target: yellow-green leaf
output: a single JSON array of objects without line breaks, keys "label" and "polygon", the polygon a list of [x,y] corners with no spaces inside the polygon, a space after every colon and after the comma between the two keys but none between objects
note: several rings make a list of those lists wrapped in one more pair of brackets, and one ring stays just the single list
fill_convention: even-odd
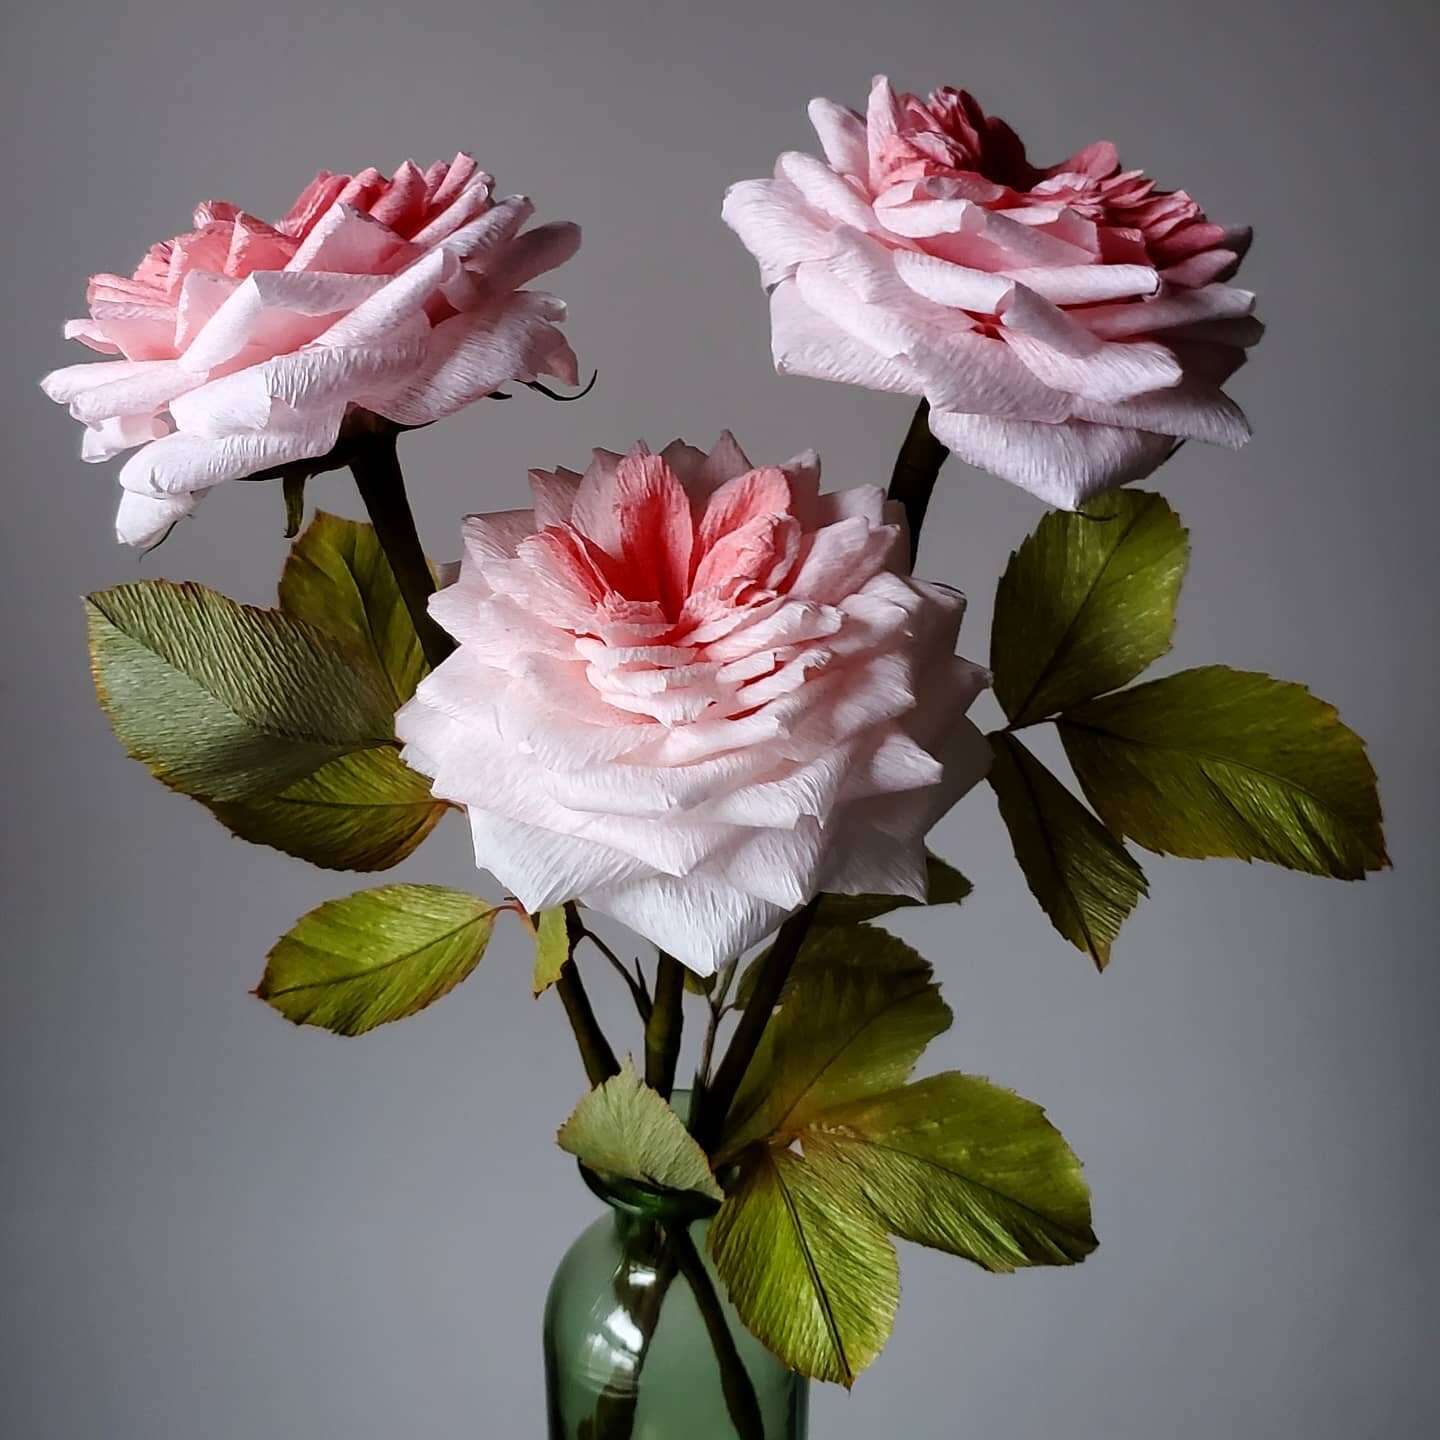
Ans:
[{"label": "yellow-green leaf", "polygon": [[991,666],[996,696],[1013,725],[1024,726],[1127,683],[1170,648],[1177,598],[1188,560],[1188,536],[1175,513],[1160,496],[1126,488],[1088,501],[1083,514],[1051,512],[1012,556],[997,590],[991,637]]},{"label": "yellow-green leaf", "polygon": [[[848,896],[828,893],[822,895],[812,923],[780,997],[783,1004],[797,982],[814,964],[822,967],[851,964],[872,968],[875,964],[929,974],[928,964],[907,946],[876,944],[861,936],[854,947],[839,936],[827,937],[828,929],[857,926],[903,908],[961,903],[972,891],[971,883],[957,870],[933,855],[927,855],[927,898],[922,902],[909,897],[869,894]],[[731,1004],[737,1009],[746,1009],[766,952],[761,952],[740,975]]]},{"label": "yellow-green leaf", "polygon": [[557,906],[541,911],[536,922],[536,950],[533,974],[533,993],[537,997],[559,980],[561,972],[570,958],[571,950],[566,914],[563,907]]},{"label": "yellow-green leaf", "polygon": [[655,1189],[697,1193],[718,1202],[723,1196],[705,1154],[671,1106],[640,1078],[628,1056],[619,1073],[587,1093],[557,1134],[558,1144],[590,1169],[611,1176],[618,1176]]},{"label": "yellow-green leaf", "polygon": [[899,1295],[898,1264],[894,1249],[872,1208],[852,1188],[825,1185],[806,1162],[788,1150],[758,1147],[747,1153],[738,1183],[709,1226],[709,1249],[735,1309],[751,1332],[790,1368],[810,1377],[848,1385],[878,1356],[890,1334]]},{"label": "yellow-green leaf", "polygon": [[371,526],[319,511],[289,552],[279,585],[280,606],[286,613],[321,629],[369,655],[389,683],[395,708],[410,698],[427,667],[416,633],[386,556]]},{"label": "yellow-green leaf", "polygon": [[995,757],[987,778],[996,795],[1018,861],[1030,889],[1059,934],[1089,955],[1100,970],[1108,964],[1111,946],[1123,922],[1147,890],[1145,875],[1123,846],[1015,736],[1002,732],[989,736]]},{"label": "yellow-green leaf", "polygon": [[270,953],[257,995],[296,1024],[316,1025],[342,1035],[355,1035],[422,1010],[468,976],[484,953],[498,908],[466,893],[431,885],[394,884],[330,901],[305,915]]},{"label": "yellow-green leaf", "polygon": [[404,765],[394,747],[381,747],[341,756],[273,795],[209,804],[212,811],[234,834],[329,869],[371,871],[388,869],[407,857],[428,835],[447,807],[432,796],[429,781]]},{"label": "yellow-green leaf", "polygon": [[282,613],[243,606],[204,586],[145,580],[92,594],[87,600],[92,667],[100,701],[126,750],[171,787],[206,801],[231,801],[279,791],[341,756],[393,742],[393,705],[384,685],[360,658],[323,632]]},{"label": "yellow-green leaf", "polygon": [[992,1271],[1007,1272],[1023,1266],[1076,1264],[1095,1248],[1088,1192],[1077,1157],[1037,1105],[982,1078],[951,1072],[828,1111],[800,1136],[806,1160],[831,1190],[858,1183],[891,1234],[966,1258]]},{"label": "yellow-green leaf", "polygon": [[950,1025],[951,1013],[931,980],[929,966],[914,950],[880,928],[861,925],[826,928],[806,948],[806,965],[792,976],[791,988],[766,1030],[732,1105],[719,1158],[732,1157],[751,1142],[766,1139],[782,1141],[802,1130],[814,1115],[833,1106],[904,1083],[927,1043]]},{"label": "yellow-green leaf", "polygon": [[1214,666],[1184,671],[1067,711],[1059,726],[1067,754],[1088,800],[1109,827],[1151,850],[1188,857],[1224,856],[1263,861],[1317,874],[1355,880],[1388,864],[1375,774],[1359,736],[1340,722],[1336,710],[1301,687],[1260,674]]}]

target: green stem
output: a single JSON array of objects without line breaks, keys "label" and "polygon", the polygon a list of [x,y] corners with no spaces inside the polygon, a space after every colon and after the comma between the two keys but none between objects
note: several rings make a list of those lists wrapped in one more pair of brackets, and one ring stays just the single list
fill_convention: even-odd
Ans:
[{"label": "green stem", "polygon": [[684,971],[679,961],[661,950],[657,967],[655,992],[650,1016],[645,1029],[646,1083],[668,1100],[672,1092],[683,1030]]},{"label": "green stem", "polygon": [[355,447],[349,462],[359,492],[379,542],[387,558],[430,668],[436,668],[456,648],[453,639],[429,616],[428,601],[437,586],[417,532],[398,459],[395,433],[379,430]]},{"label": "green stem", "polygon": [[585,1070],[593,1088],[619,1073],[620,1067],[614,1052],[600,1027],[574,959],[574,949],[585,931],[573,901],[566,905],[567,932],[570,948],[570,958],[562,968],[555,987],[560,997],[577,1043]]},{"label": "green stem", "polygon": [[909,528],[910,558],[912,571],[917,558],[920,534],[938,473],[949,453],[945,446],[932,434],[928,424],[929,410],[928,400],[921,398],[895,463],[887,498],[902,503]]},{"label": "green stem", "polygon": [[818,896],[784,922],[768,952],[758,962],[757,980],[724,1056],[696,1114],[692,1132],[702,1147],[712,1154],[721,1137],[726,1116],[768,1024],[818,907]]}]

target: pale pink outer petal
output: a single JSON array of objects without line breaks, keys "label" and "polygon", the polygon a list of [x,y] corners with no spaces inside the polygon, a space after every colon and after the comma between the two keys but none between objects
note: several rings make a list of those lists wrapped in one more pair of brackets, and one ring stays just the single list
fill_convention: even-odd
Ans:
[{"label": "pale pink outer petal", "polygon": [[1059,509],[1074,510],[1093,495],[1152,474],[1176,446],[1174,436],[1081,421],[1054,425],[948,412],[931,412],[930,429],[958,458],[1006,479]]},{"label": "pale pink outer petal", "polygon": [[86,427],[82,439],[82,459],[90,463],[96,463],[110,459],[126,450],[169,434],[169,425],[157,416],[114,416]]},{"label": "pale pink outer petal", "polygon": [[1037,378],[1056,390],[1096,402],[1118,402],[1177,384],[1184,373],[1174,354],[1162,344],[1144,341],[1109,343],[1099,340],[1086,326],[1026,287],[1017,285],[1001,309],[1006,345]]},{"label": "pale pink outer petal", "polygon": [[771,295],[772,344],[775,367],[779,373],[857,384],[864,388],[918,396],[924,388],[913,368],[902,358],[885,357],[816,311],[805,300],[792,279],[778,283]]},{"label": "pale pink outer petal", "polygon": [[838,174],[847,175],[868,183],[869,161],[865,120],[854,111],[818,96],[809,103],[808,114],[829,164]]},{"label": "pale pink outer petal", "polygon": [[204,492],[200,491],[182,495],[158,497],[126,490],[122,492],[116,515],[116,537],[121,542],[144,550],[160,542],[177,522],[191,514]]},{"label": "pale pink outer petal", "polygon": [[875,219],[873,208],[852,183],[838,175],[820,160],[800,152],[786,152],[779,157],[776,168],[777,179],[789,182],[806,205],[840,224],[867,231],[874,227]]},{"label": "pale pink outer petal", "polygon": [[833,249],[828,223],[808,210],[797,190],[788,181],[758,180],[733,184],[725,196],[721,218],[739,237],[759,263],[762,284],[768,288],[787,278],[802,261],[822,259]]},{"label": "pale pink outer petal", "polygon": [[699,976],[711,975],[725,960],[740,954],[775,929],[784,917],[787,909],[706,877],[655,875],[590,890],[581,896],[583,902],[621,921],[667,950]]},{"label": "pale pink outer petal", "polygon": [[143,447],[122,468],[119,478],[124,489],[153,497],[176,496],[297,460],[323,455],[334,446],[343,414],[343,407],[330,407],[285,415],[281,421],[273,418],[270,428],[211,438],[181,433],[170,434]]},{"label": "pale pink outer petal", "polygon": [[530,291],[511,296],[497,313],[461,314],[441,323],[431,331],[419,362],[395,368],[393,381],[383,386],[360,384],[354,397],[364,407],[406,425],[424,425],[447,416],[512,381],[524,381],[552,373],[572,384],[576,378],[574,356],[554,322],[564,318],[564,307],[552,298]]}]

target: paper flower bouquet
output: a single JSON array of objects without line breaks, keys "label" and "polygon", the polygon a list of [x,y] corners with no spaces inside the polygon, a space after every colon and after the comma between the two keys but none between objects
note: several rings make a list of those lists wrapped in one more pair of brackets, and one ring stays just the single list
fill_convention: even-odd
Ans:
[{"label": "paper flower bouquet", "polygon": [[[1080,1163],[1038,1105],[973,1074],[912,1074],[950,1018],[929,962],[880,923],[900,906],[960,906],[970,885],[925,845],[934,823],[972,789],[989,785],[1029,887],[1061,936],[1101,968],[1147,881],[1129,846],[1185,857],[1231,856],[1352,880],[1387,863],[1374,776],[1359,739],[1302,686],[1217,665],[1143,678],[1170,647],[1188,535],[1167,501],[1137,487],[1186,440],[1241,445],[1247,421],[1222,387],[1261,335],[1252,294],[1231,284],[1249,240],[1094,144],[1045,169],[965,92],[904,95],[877,79],[864,114],[818,99],[810,107],[823,155],[782,154],[771,178],[734,185],[722,213],[760,265],[777,370],[909,396],[915,412],[887,489],[815,456],[750,458],[729,432],[707,451],[678,440],[530,473],[531,507],[472,516],[428,558],[413,524],[397,455],[399,436],[487,397],[579,379],[559,299],[531,285],[571,257],[577,226],[530,223],[530,201],[499,198],[473,160],[317,177],[280,221],[208,201],[187,233],[153,247],[131,276],[95,275],[70,335],[108,358],[55,371],[42,383],[83,422],[85,459],[122,454],[119,538],[152,547],[223,481],[276,480],[291,544],[273,610],[245,607],[200,584],[145,579],[87,597],[92,664],[100,701],[128,752],[238,836],[332,870],[383,871],[413,853],[449,806],[469,819],[479,894],[414,883],[365,888],[302,916],[269,953],[256,994],[287,1019],[351,1037],[416,1014],[467,978],[499,923],[534,937],[533,988],[564,1005],[591,1086],[558,1133],[608,1210],[560,1262],[544,1324],[552,1437],[802,1436],[809,1378],[851,1384],[884,1348],[898,1300],[897,1237],[997,1270],[1076,1264],[1096,1247]],[[948,454],[1032,492],[1038,521],[1001,574],[984,665],[956,654],[965,601],[946,576],[910,573],[930,494]],[[308,477],[348,466],[371,523],[304,513]],[[635,1003],[633,1036],[603,1035],[586,990],[613,972]],[[1083,799],[1034,756],[1023,732],[1054,724]],[[988,686],[1008,723],[983,736],[966,714]],[[701,1035],[694,1075],[677,1073],[686,1017]],[[643,939],[653,959],[629,962],[613,921]]]}]

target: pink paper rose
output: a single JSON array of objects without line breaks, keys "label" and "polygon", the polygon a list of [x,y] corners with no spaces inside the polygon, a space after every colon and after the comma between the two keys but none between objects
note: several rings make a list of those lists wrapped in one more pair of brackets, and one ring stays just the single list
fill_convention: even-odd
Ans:
[{"label": "pink paper rose", "polygon": [[904,575],[904,535],[877,487],[820,495],[815,455],[757,470],[727,433],[709,456],[678,441],[657,456],[640,446],[625,457],[599,450],[586,473],[532,471],[534,509],[469,518],[459,581],[432,598],[432,611],[460,648],[426,679],[396,720],[408,762],[434,778],[434,793],[467,807],[477,860],[532,910],[575,898],[626,923],[703,975],[763,937],[817,891],[925,895],[924,834],[988,768],[989,748],[964,714],[988,676],[954,653],[964,597]]},{"label": "pink paper rose", "polygon": [[1139,171],[1120,171],[1115,146],[1101,141],[1046,171],[1030,165],[1018,136],[963,92],[941,89],[926,100],[894,93],[884,76],[875,80],[866,117],[822,98],[809,108],[827,160],[798,153],[781,155],[773,179],[737,183],[725,198],[724,218],[756,257],[771,297],[773,355],[778,370],[927,398],[933,434],[954,453],[1062,507],[1151,472],[1183,438],[1239,446],[1250,434],[1243,413],[1219,388],[1261,334],[1251,293],[1227,285],[1249,243],[1249,233],[1211,224],[1185,191],[1161,191]]},{"label": "pink paper rose", "polygon": [[524,197],[492,198],[492,179],[463,154],[422,172],[409,160],[389,180],[371,168],[354,177],[320,172],[284,218],[272,225],[221,201],[199,206],[193,231],[152,247],[131,278],[99,273],[88,284],[89,317],[67,323],[65,334],[119,360],[65,367],[44,378],[43,389],[86,424],[83,457],[96,462],[141,445],[122,468],[117,534],[134,545],[152,544],[215,484],[329,452],[350,412],[366,411],[406,426],[428,424],[515,380],[550,374],[574,383],[576,359],[556,324],[566,313],[559,299],[519,288],[575,253],[580,233],[572,223],[549,224],[521,233],[534,207]]}]

